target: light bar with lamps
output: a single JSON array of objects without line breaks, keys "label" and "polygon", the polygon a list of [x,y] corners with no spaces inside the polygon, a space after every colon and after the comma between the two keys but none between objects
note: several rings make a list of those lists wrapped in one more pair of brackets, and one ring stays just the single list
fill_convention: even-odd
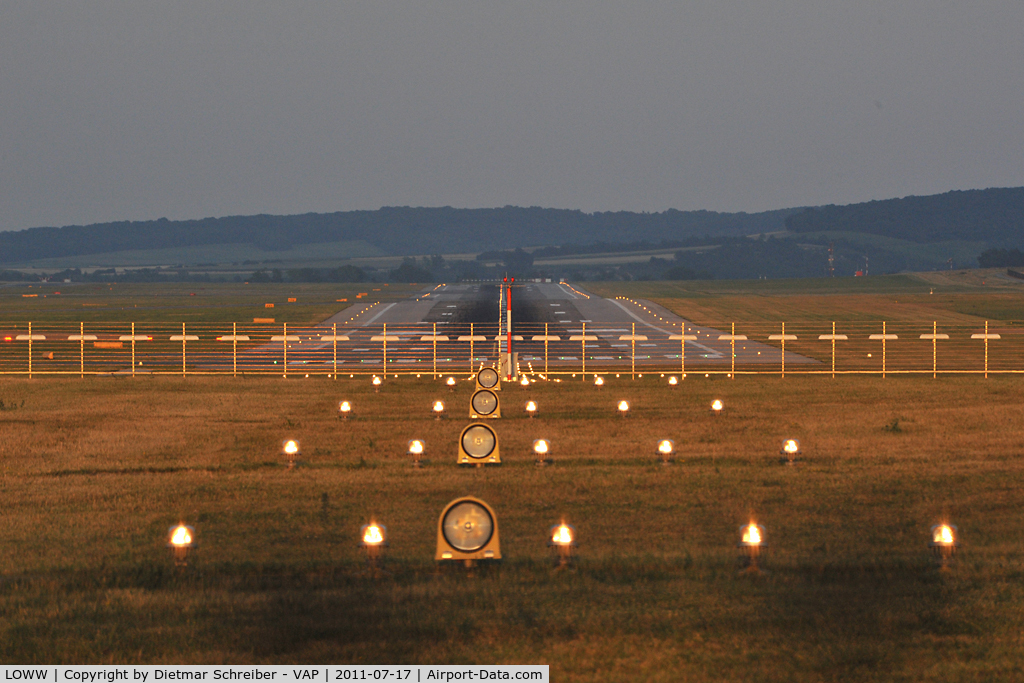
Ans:
[{"label": "light bar with lamps", "polygon": [[492,508],[482,500],[471,497],[463,497],[452,501],[443,509],[438,521],[437,546],[435,559],[440,562],[461,562],[469,568],[479,561],[499,561],[501,557],[497,518]]}]

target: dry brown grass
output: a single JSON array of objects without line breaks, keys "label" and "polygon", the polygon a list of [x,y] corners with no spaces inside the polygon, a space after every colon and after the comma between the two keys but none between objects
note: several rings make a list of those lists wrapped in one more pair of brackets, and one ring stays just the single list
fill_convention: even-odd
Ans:
[{"label": "dry brown grass", "polygon": [[[1022,407],[1020,386],[1011,378],[690,379],[675,391],[650,375],[637,382],[612,378],[603,390],[570,381],[505,388],[499,430],[504,467],[477,471],[455,468],[455,447],[471,385],[451,394],[438,382],[402,378],[375,396],[366,381],[130,378],[3,382],[2,399],[24,407],[0,413],[0,548],[0,660],[7,662],[548,662],[555,680],[1015,680],[1021,676],[1019,617],[1024,601],[1020,570]],[[447,500],[477,494],[497,509],[505,563],[498,573],[436,574],[433,559],[437,515]],[[736,575],[736,528],[752,516],[768,527],[771,573],[758,579]],[[359,527],[373,516],[390,531],[389,573],[379,580],[366,575],[355,540]],[[543,540],[547,528],[564,517],[577,527],[582,545],[577,570],[553,572]],[[941,519],[959,525],[965,544],[954,571],[937,573],[927,553],[928,528]],[[166,529],[181,518],[196,526],[200,545],[191,570],[175,574],[165,544]],[[300,438],[306,464],[289,472],[277,452],[284,437]],[[801,439],[806,460],[794,468],[778,463],[779,443],[789,435]],[[552,440],[554,467],[533,468],[529,444],[541,435]],[[655,439],[674,438],[681,455],[672,467],[656,465]],[[404,446],[413,437],[426,440],[430,466],[411,469]],[[455,416],[436,422],[428,414],[432,398],[445,399]],[[339,398],[353,400],[357,417],[345,423],[335,417]],[[527,396],[539,401],[542,415],[530,421],[519,412]],[[611,414],[618,398],[632,400],[635,414],[626,420]],[[706,407],[714,396],[726,401],[726,415],[713,419]]]}]

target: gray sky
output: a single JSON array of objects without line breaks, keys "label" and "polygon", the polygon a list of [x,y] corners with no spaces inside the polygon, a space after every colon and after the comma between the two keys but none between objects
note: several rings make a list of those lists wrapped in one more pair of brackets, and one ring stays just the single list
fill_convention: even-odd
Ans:
[{"label": "gray sky", "polygon": [[116,220],[370,209],[386,205],[481,207],[515,205],[607,210],[759,210],[809,204],[843,203],[969,188],[1024,185],[1024,2],[1020,0],[630,0],[458,0],[0,0],[0,230]]}]

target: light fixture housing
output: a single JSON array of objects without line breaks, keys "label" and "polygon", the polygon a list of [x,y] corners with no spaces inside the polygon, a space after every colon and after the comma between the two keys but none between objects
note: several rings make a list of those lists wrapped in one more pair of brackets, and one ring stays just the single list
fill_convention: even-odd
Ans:
[{"label": "light fixture housing", "polygon": [[440,400],[435,400],[432,405],[432,411],[435,416],[435,419],[440,419],[444,417],[446,413],[446,408],[444,402]]},{"label": "light fixture housing", "polygon": [[173,558],[176,566],[185,566],[188,562],[188,556],[190,552],[196,545],[195,540],[196,536],[194,528],[183,523],[170,527],[168,531],[168,540],[167,547],[172,549]]},{"label": "light fixture housing", "polygon": [[476,390],[486,389],[494,391],[501,391],[501,383],[499,371],[492,367],[484,367],[479,370],[476,375]]},{"label": "light fixture housing", "polygon": [[720,415],[724,408],[723,402],[719,399],[714,399],[710,406],[710,410],[713,415]]},{"label": "light fixture housing", "polygon": [[533,450],[537,458],[535,462],[536,466],[546,466],[552,463],[550,456],[550,442],[545,439],[538,439],[533,442]]},{"label": "light fixture housing", "polygon": [[531,400],[526,402],[525,406],[525,410],[531,419],[536,415],[538,409],[535,401]]},{"label": "light fixture housing", "polygon": [[628,416],[631,407],[628,401],[624,400],[620,400],[617,405],[617,409],[620,415],[624,417]]},{"label": "light fixture housing", "polygon": [[675,451],[675,445],[673,441],[668,439],[663,439],[658,442],[657,451],[661,459],[663,465],[668,465],[672,463],[672,456]]},{"label": "light fixture housing", "polygon": [[668,384],[671,388],[675,388],[678,384],[678,378],[675,376],[670,376],[668,380]]},{"label": "light fixture housing", "polygon": [[530,384],[530,381],[528,377],[524,374],[523,374],[521,378],[520,383],[521,387],[525,388],[529,388]]},{"label": "light fixture housing", "polygon": [[492,389],[479,389],[471,396],[469,415],[470,419],[488,419],[501,417],[500,404],[498,396]]},{"label": "light fixture housing", "polygon": [[350,402],[346,400],[339,402],[339,417],[342,419],[348,419],[351,413],[352,408]]},{"label": "light fixture housing", "polygon": [[441,562],[462,562],[468,566],[480,561],[501,561],[498,521],[493,509],[485,501],[472,497],[462,497],[449,502],[442,511],[438,521],[437,538],[437,546],[435,560]]},{"label": "light fixture housing", "polygon": [[469,425],[461,432],[458,444],[458,454],[457,463],[461,466],[501,465],[499,442],[496,431],[490,426],[484,423],[474,423]]},{"label": "light fixture housing", "polygon": [[548,547],[554,551],[556,556],[558,565],[562,567],[570,564],[576,548],[578,547],[576,530],[574,526],[566,524],[564,521],[551,527],[548,533]]},{"label": "light fixture housing", "polygon": [[600,376],[595,376],[594,381],[594,386],[598,388],[598,389],[602,388],[605,382],[603,378]]},{"label": "light fixture housing", "polygon": [[948,568],[951,563],[956,550],[960,547],[958,527],[944,523],[931,526],[931,539],[929,547],[941,568]]},{"label": "light fixture housing", "polygon": [[739,528],[740,539],[736,546],[740,551],[740,563],[747,571],[756,572],[760,571],[759,566],[759,561],[766,548],[766,534],[763,526],[753,521]]},{"label": "light fixture housing", "polygon": [[449,388],[449,391],[454,392],[456,385],[456,379],[450,375],[446,380],[446,384]]},{"label": "light fixture housing", "polygon": [[360,534],[360,542],[359,547],[365,552],[367,561],[373,570],[378,570],[385,550],[389,545],[387,538],[387,530],[384,526],[372,521],[370,523],[361,527]]},{"label": "light fixture housing", "polygon": [[293,439],[283,441],[281,453],[287,460],[289,470],[295,467],[301,455],[301,453],[298,441]]},{"label": "light fixture housing", "polygon": [[799,440],[790,438],[783,441],[780,452],[783,456],[783,460],[789,465],[793,465],[797,461],[798,457],[802,453]]},{"label": "light fixture housing", "polygon": [[421,459],[425,451],[425,445],[423,441],[419,439],[413,439],[408,442],[408,453],[413,457],[413,467],[421,467]]},{"label": "light fixture housing", "polygon": [[381,377],[375,375],[372,379],[372,384],[374,388],[375,393],[379,393],[382,383]]}]

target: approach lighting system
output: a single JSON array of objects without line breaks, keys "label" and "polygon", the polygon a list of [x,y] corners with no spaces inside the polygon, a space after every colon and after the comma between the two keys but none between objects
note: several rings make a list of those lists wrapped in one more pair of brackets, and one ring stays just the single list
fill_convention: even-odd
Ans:
[{"label": "approach lighting system", "polygon": [[453,376],[449,376],[446,381],[446,385],[449,387],[449,391],[454,392],[456,385],[456,380]]},{"label": "approach lighting system", "polygon": [[435,416],[435,419],[441,419],[445,414],[445,404],[439,400],[435,400],[432,405],[432,410]]},{"label": "approach lighting system", "polygon": [[351,413],[352,408],[349,401],[341,401],[339,405],[339,417],[342,419],[348,419]]},{"label": "approach lighting system", "polygon": [[531,400],[525,404],[525,409],[530,418],[534,418],[537,413],[538,408],[536,402]]},{"label": "approach lighting system", "polygon": [[366,555],[367,562],[373,570],[378,570],[386,547],[388,547],[386,527],[371,521],[369,524],[362,526],[360,533],[361,540],[359,546]]},{"label": "approach lighting system", "polygon": [[600,376],[595,376],[594,381],[594,386],[598,388],[599,389],[603,387],[604,383],[604,379]]},{"label": "approach lighting system", "polygon": [[671,388],[675,388],[678,384],[678,380],[676,376],[670,376],[668,380],[668,384]]},{"label": "approach lighting system", "polygon": [[499,401],[497,394],[491,389],[480,389],[472,394],[469,415],[471,419],[490,418],[500,418],[501,416]]},{"label": "approach lighting system", "polygon": [[711,404],[710,409],[713,415],[720,415],[724,407],[723,402],[719,399],[714,399]]},{"label": "approach lighting system", "polygon": [[294,468],[300,455],[301,455],[298,442],[292,439],[289,439],[284,442],[282,446],[282,453],[287,460],[289,469]]},{"label": "approach lighting system", "polygon": [[479,370],[476,376],[476,389],[489,389],[495,391],[501,390],[500,381],[500,376],[496,368],[486,367]]},{"label": "approach lighting system", "polygon": [[171,548],[176,566],[183,566],[187,565],[188,557],[190,550],[195,547],[195,529],[180,522],[178,525],[170,527],[167,547]]},{"label": "approach lighting system", "polygon": [[570,564],[575,550],[578,546],[577,542],[576,531],[574,527],[563,522],[551,527],[548,536],[548,547],[552,549],[555,553],[559,567],[563,567]]},{"label": "approach lighting system", "polygon": [[931,539],[929,546],[938,563],[941,568],[946,568],[951,564],[953,556],[960,544],[958,538],[958,530],[956,526],[943,523],[931,527]]},{"label": "approach lighting system", "polygon": [[630,406],[629,402],[625,400],[622,400],[618,402],[617,408],[620,414],[624,417],[628,416],[630,410]]},{"label": "approach lighting system", "polygon": [[421,458],[425,451],[424,441],[417,439],[415,439],[408,442],[408,453],[413,457],[413,467],[421,467]]},{"label": "approach lighting system", "polygon": [[382,381],[379,376],[373,376],[372,380],[372,384],[374,388],[375,393],[379,393],[381,387]]},{"label": "approach lighting system", "polygon": [[550,442],[544,439],[538,439],[533,442],[533,450],[537,457],[536,464],[538,466],[547,466],[552,462],[549,456],[550,450]]},{"label": "approach lighting system", "polygon": [[760,571],[758,567],[759,559],[765,548],[765,531],[763,526],[752,521],[748,524],[740,527],[740,541],[737,545],[740,551],[740,563],[746,570],[754,572]]},{"label": "approach lighting system", "polygon": [[782,443],[781,451],[787,464],[793,465],[796,460],[797,456],[801,454],[801,450],[799,441],[795,439],[787,439]]},{"label": "approach lighting system", "polygon": [[501,559],[497,519],[493,510],[482,500],[471,497],[462,497],[451,502],[443,509],[438,522],[437,547],[435,559],[439,561],[463,562],[468,568],[478,561],[496,561]]},{"label": "approach lighting system", "polygon": [[520,385],[524,388],[528,388],[530,384],[530,381],[526,375],[524,374],[521,379],[520,381]]},{"label": "approach lighting system", "polygon": [[481,423],[468,425],[462,432],[459,439],[458,464],[462,466],[472,466],[497,465],[501,464],[498,438],[496,432],[489,425]]},{"label": "approach lighting system", "polygon": [[672,462],[671,457],[674,452],[675,446],[674,442],[667,439],[659,440],[657,449],[662,461],[662,465],[668,465]]}]

